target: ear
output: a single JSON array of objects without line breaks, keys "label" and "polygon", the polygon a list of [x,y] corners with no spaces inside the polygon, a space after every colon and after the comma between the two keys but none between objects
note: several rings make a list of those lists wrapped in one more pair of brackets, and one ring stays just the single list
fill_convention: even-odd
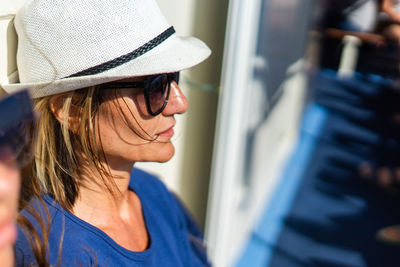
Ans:
[{"label": "ear", "polygon": [[54,116],[60,124],[68,127],[68,129],[74,133],[78,133],[77,132],[79,128],[80,118],[79,120],[80,108],[77,106],[72,104],[71,100],[67,94],[58,94],[53,96],[49,100],[49,107]]}]

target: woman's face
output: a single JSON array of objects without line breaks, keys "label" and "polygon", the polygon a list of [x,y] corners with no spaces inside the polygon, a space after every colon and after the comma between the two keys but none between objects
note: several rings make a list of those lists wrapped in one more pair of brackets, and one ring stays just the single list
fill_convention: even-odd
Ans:
[{"label": "woman's face", "polygon": [[[108,163],[111,165],[126,164],[131,164],[138,161],[149,161],[164,162],[169,160],[174,155],[174,147],[171,140],[174,134],[175,119],[173,115],[184,113],[188,107],[188,103],[186,98],[179,87],[175,82],[171,82],[170,87],[170,93],[168,103],[163,111],[158,116],[152,116],[147,112],[144,95],[142,89],[120,89],[104,90],[105,101],[100,106],[98,116],[95,121],[98,125],[98,140],[101,144]],[[144,79],[136,78],[132,78],[119,81],[122,82],[135,82]]]}]

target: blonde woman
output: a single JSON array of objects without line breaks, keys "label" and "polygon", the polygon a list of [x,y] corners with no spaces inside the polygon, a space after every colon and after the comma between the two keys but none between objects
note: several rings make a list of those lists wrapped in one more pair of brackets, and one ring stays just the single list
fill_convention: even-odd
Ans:
[{"label": "blonde woman", "polygon": [[180,71],[196,65],[209,56],[211,50],[198,39],[178,37],[162,15],[154,0],[28,0],[15,17],[15,26],[18,36],[18,75],[13,74],[2,87],[9,93],[25,88],[29,89],[34,99],[35,109],[40,116],[37,123],[37,139],[35,145],[35,158],[30,167],[23,170],[21,192],[21,222],[27,227],[20,227],[16,246],[16,262],[18,266],[41,264],[68,266],[203,266],[208,264],[202,246],[202,236],[182,205],[156,177],[132,167],[139,161],[167,162],[175,153],[171,139],[174,135],[175,115],[186,112],[188,103],[178,84]]}]

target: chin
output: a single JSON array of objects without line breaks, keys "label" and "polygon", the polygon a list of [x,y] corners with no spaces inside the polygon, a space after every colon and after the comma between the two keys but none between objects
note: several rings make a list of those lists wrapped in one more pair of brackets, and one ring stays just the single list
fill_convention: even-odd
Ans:
[{"label": "chin", "polygon": [[160,162],[160,163],[164,162],[168,162],[174,155],[175,153],[175,149],[173,145],[172,145],[170,149],[166,149],[166,151],[160,151],[157,156],[157,160],[153,160],[156,162]]},{"label": "chin", "polygon": [[160,144],[160,143],[152,147],[146,155],[140,160],[138,161],[153,162],[158,162],[160,163],[167,162],[173,157],[175,153],[175,149],[174,145],[170,142],[166,143],[164,143]]}]

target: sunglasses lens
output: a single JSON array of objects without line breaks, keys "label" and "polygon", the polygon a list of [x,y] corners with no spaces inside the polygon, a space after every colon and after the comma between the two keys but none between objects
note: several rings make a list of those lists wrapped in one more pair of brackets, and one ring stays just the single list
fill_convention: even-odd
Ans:
[{"label": "sunglasses lens", "polygon": [[151,80],[148,85],[148,93],[150,108],[152,113],[159,113],[161,109],[162,110],[165,105],[165,101],[167,97],[168,93],[168,88],[169,84],[168,78],[166,74],[162,74],[164,75],[159,75],[153,76]]},{"label": "sunglasses lens", "polygon": [[179,72],[175,72],[175,73],[168,74],[170,75],[169,78],[170,76],[170,81],[175,81],[178,85],[179,83],[179,75],[180,77],[179,73],[180,74]]}]

